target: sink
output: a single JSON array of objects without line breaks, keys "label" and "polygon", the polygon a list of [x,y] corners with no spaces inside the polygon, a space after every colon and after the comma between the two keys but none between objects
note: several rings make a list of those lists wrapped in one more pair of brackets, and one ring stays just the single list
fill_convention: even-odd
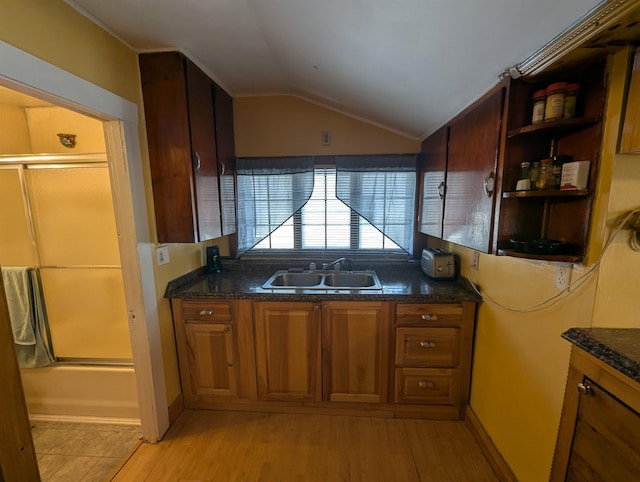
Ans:
[{"label": "sink", "polygon": [[264,284],[261,288],[268,289],[303,289],[307,290],[312,289],[327,290],[350,289],[382,289],[381,284],[375,272],[371,270],[343,272],[328,271],[300,272],[290,272],[286,270],[278,270]]},{"label": "sink", "polygon": [[277,275],[270,280],[271,285],[275,287],[290,287],[294,286],[307,287],[314,286],[320,284],[323,278],[322,274],[314,273],[300,273],[284,272]]},{"label": "sink", "polygon": [[375,275],[371,273],[353,272],[347,273],[334,273],[326,275],[324,282],[327,286],[336,287],[370,288],[375,287],[377,283],[379,289],[379,284]]}]

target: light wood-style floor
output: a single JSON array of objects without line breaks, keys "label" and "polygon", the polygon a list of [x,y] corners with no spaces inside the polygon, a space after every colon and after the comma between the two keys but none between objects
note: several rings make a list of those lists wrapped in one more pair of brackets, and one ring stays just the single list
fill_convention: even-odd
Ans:
[{"label": "light wood-style floor", "polygon": [[179,418],[159,444],[141,444],[112,480],[117,481],[169,481],[173,482],[212,481],[220,482],[281,481],[337,481],[390,482],[417,481],[421,482],[490,481],[498,480],[464,422],[390,419],[315,415],[195,411],[187,410]]}]

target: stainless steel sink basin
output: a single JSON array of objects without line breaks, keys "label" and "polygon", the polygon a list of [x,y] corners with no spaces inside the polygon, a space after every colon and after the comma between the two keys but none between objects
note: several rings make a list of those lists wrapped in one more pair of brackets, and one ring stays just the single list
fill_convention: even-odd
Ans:
[{"label": "stainless steel sink basin", "polygon": [[358,272],[350,272],[348,273],[334,273],[326,275],[324,282],[327,286],[336,287],[343,287],[366,288],[374,287],[376,285],[377,281],[375,274]]},{"label": "stainless steel sink basin", "polygon": [[279,287],[287,287],[298,286],[305,287],[314,286],[320,284],[323,278],[322,274],[314,273],[302,273],[284,272],[277,275],[270,280],[271,285]]},{"label": "stainless steel sink basin", "polygon": [[286,270],[278,270],[261,286],[265,289],[302,289],[306,290],[313,289],[323,290],[356,289],[381,289],[381,284],[375,272],[371,270],[361,271],[339,272],[332,271],[296,272],[290,272]]}]

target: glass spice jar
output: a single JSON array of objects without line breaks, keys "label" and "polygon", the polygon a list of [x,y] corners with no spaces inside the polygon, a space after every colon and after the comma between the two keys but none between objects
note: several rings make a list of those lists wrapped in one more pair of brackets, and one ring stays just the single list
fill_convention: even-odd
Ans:
[{"label": "glass spice jar", "polygon": [[533,95],[533,103],[532,120],[532,124],[536,124],[544,121],[545,117],[546,91],[545,89],[536,91]]},{"label": "glass spice jar", "polygon": [[537,189],[536,185],[539,174],[540,164],[538,161],[534,161],[531,166],[530,171],[530,184],[532,189]]},{"label": "glass spice jar", "polygon": [[580,86],[581,85],[576,83],[572,83],[567,85],[564,101],[563,108],[563,118],[567,119],[575,117],[577,98],[578,94]]},{"label": "glass spice jar", "polygon": [[555,177],[553,171],[552,159],[542,159],[540,162],[540,167],[539,174],[536,181],[536,189],[541,190],[550,190],[555,188]]},{"label": "glass spice jar", "polygon": [[564,101],[566,92],[567,84],[566,82],[558,82],[549,85],[546,90],[547,94],[545,109],[545,121],[562,119],[564,108]]}]

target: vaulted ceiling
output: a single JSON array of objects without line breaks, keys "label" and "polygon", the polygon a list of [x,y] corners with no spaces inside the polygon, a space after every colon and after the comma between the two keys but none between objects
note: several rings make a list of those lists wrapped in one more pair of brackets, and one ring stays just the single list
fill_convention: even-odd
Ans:
[{"label": "vaulted ceiling", "polygon": [[70,4],[139,52],[174,49],[183,51],[233,96],[289,94],[299,96],[414,138],[421,138],[435,130],[493,86],[505,70],[522,61],[568,28],[602,1],[595,0],[147,0],[66,0]]}]

